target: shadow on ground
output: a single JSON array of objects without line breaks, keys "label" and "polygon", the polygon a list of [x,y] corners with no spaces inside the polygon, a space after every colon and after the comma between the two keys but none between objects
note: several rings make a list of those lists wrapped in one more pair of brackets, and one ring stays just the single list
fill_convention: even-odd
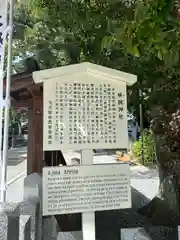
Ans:
[{"label": "shadow on ground", "polygon": [[20,148],[12,148],[8,150],[8,158],[7,165],[10,166],[15,166],[19,164],[25,160],[27,159],[27,147],[25,146],[26,147],[21,146]]},{"label": "shadow on ground", "polygon": [[20,164],[21,163],[27,159],[23,158],[25,159],[21,158],[23,159],[8,159],[7,164],[7,166],[16,166]]},{"label": "shadow on ground", "polygon": [[[148,203],[149,203],[150,200],[148,199],[134,188],[132,188],[132,208],[130,209],[113,210],[109,211],[96,212],[95,216],[96,218],[96,233],[97,239],[106,240],[119,240],[120,234],[120,229],[123,228],[129,228],[140,227],[148,225],[149,223],[146,219],[146,218],[137,213],[138,208],[143,206]],[[72,228],[71,231],[80,231],[82,230],[81,219],[81,214],[72,214],[72,222],[73,230]],[[70,231],[71,230],[70,229],[67,230],[65,226],[62,226],[63,218],[62,216],[56,216],[56,218],[60,224],[60,228],[64,231]]]},{"label": "shadow on ground", "polygon": [[[142,166],[135,166],[135,167],[131,169],[131,177],[134,179],[157,179],[159,178],[158,173],[159,172],[155,169],[149,169]],[[137,170],[138,168],[138,172]]]}]

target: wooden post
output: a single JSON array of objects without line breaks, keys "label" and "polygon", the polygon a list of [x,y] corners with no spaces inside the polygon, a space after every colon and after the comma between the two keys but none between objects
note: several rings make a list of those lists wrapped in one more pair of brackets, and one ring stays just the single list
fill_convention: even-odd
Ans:
[{"label": "wooden post", "polygon": [[40,173],[42,172],[43,162],[43,96],[38,96],[40,97],[35,97],[32,102],[32,107],[28,109],[28,147],[27,166],[27,174],[30,174],[35,172]]}]

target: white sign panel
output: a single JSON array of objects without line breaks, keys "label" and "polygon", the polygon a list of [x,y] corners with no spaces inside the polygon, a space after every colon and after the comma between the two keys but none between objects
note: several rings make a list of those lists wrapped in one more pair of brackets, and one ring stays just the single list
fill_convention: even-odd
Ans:
[{"label": "white sign panel", "polygon": [[126,91],[126,83],[118,84],[112,81],[111,85],[108,81],[98,79],[94,82],[87,77],[83,82],[77,81],[71,82],[54,79],[44,82],[44,138],[43,140],[44,150],[75,149],[112,148],[128,148],[127,114]]},{"label": "white sign panel", "polygon": [[73,213],[79,213],[114,209],[118,209],[131,208],[131,196],[130,175],[129,164],[106,164],[104,165],[96,165],[88,166],[86,165],[62,167],[47,167],[43,168],[43,215],[53,215]]}]

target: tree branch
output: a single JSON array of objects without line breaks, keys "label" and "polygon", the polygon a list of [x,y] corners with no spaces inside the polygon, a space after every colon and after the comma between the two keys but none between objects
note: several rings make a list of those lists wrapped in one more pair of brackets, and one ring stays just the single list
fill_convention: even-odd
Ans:
[{"label": "tree branch", "polygon": [[14,23],[16,26],[27,28],[33,28],[33,25],[28,23],[20,22],[15,20]]}]

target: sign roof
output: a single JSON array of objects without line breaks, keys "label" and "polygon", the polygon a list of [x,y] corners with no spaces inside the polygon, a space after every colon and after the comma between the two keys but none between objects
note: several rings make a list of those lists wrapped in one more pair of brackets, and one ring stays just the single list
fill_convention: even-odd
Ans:
[{"label": "sign roof", "polygon": [[33,73],[33,78],[36,84],[37,83],[38,83],[46,81],[46,80],[58,78],[59,79],[67,77],[78,74],[78,78],[81,78],[81,72],[84,79],[85,75],[89,75],[92,77],[98,77],[116,81],[125,83],[129,86],[133,85],[137,80],[137,76],[132,74],[110,68],[95,64],[87,62],[82,62],[84,63],[80,63],[72,65],[65,66],[39,71]]}]

